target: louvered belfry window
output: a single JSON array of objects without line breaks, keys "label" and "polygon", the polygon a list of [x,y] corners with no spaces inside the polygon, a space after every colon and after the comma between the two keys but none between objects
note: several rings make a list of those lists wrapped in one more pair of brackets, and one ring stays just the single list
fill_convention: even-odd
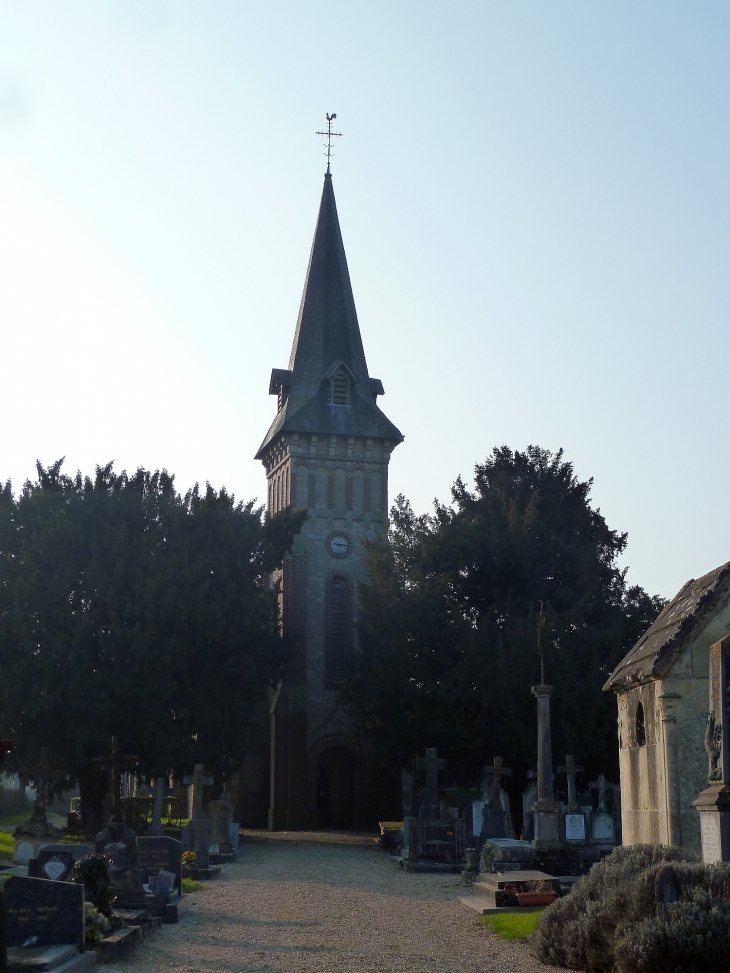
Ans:
[{"label": "louvered belfry window", "polygon": [[336,575],[328,580],[326,589],[325,606],[326,619],[325,634],[325,688],[332,688],[340,684],[344,675],[344,670],[352,645],[352,585],[348,578]]},{"label": "louvered belfry window", "polygon": [[342,371],[337,371],[331,380],[331,404],[336,405],[349,405],[349,382],[347,374]]}]

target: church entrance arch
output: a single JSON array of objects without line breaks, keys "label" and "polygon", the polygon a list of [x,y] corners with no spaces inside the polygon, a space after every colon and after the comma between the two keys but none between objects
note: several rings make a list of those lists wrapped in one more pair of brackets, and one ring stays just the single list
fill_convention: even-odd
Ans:
[{"label": "church entrance arch", "polygon": [[316,759],[316,811],[317,827],[347,830],[353,830],[359,828],[362,809],[362,764],[357,754],[351,748],[336,744],[321,750]]}]

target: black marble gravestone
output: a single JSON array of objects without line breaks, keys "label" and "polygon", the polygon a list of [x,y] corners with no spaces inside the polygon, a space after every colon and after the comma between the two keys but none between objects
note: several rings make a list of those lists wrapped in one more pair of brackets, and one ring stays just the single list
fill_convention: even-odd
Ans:
[{"label": "black marble gravestone", "polygon": [[175,885],[177,892],[181,891],[182,847],[182,842],[166,836],[140,836],[137,841],[139,867],[147,873],[148,878],[152,878],[162,870],[176,873]]},{"label": "black marble gravestone", "polygon": [[94,848],[89,844],[62,844],[46,845],[39,851],[36,859],[29,862],[29,876],[58,881],[70,881],[70,873],[76,861],[86,856],[94,854]]},{"label": "black marble gravestone", "polygon": [[19,947],[27,943],[32,946],[77,945],[82,951],[84,944],[84,887],[79,884],[44,880],[12,875],[3,886],[5,918],[6,942],[8,947]]}]

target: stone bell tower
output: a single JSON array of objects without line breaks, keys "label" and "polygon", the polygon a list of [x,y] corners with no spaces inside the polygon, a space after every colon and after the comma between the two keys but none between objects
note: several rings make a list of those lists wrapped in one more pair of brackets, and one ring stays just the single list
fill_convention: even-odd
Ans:
[{"label": "stone bell tower", "polygon": [[272,704],[270,714],[270,799],[268,821],[271,830],[316,827],[353,828],[362,824],[364,777],[346,718],[334,695],[349,655],[356,650],[357,580],[367,579],[363,540],[388,532],[387,475],[391,452],[404,438],[378,407],[377,398],[385,393],[380,380],[369,378],[352,291],[330,172],[326,172],[320,207],[288,369],[273,369],[268,393],[277,396],[277,414],[256,456],[265,466],[268,483],[268,509],[274,513],[289,505],[309,512],[305,523],[281,569],[282,630],[295,641],[295,656]]}]

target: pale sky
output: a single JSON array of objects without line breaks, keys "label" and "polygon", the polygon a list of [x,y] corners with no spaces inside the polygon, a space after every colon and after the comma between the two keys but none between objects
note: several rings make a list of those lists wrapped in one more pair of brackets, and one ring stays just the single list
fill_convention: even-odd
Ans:
[{"label": "pale sky", "polygon": [[39,458],[46,465],[65,455],[70,474],[114,459],[117,469],[167,467],[183,491],[196,480],[230,488],[239,498],[265,497],[264,469],[252,459],[276,409],[267,392],[270,369],[287,365],[324,173],[320,128],[328,111],[338,115],[334,184],[369,370],[386,385],[382,408],[406,436],[391,462],[390,493],[404,492],[421,512],[497,445],[562,447],[581,478],[595,477],[593,496],[612,528],[629,532],[629,580],[664,596],[730,558],[728,331],[730,5],[711,2],[371,2],[260,3],[219,0],[0,0],[0,321],[2,325],[0,475],[19,489]]}]

